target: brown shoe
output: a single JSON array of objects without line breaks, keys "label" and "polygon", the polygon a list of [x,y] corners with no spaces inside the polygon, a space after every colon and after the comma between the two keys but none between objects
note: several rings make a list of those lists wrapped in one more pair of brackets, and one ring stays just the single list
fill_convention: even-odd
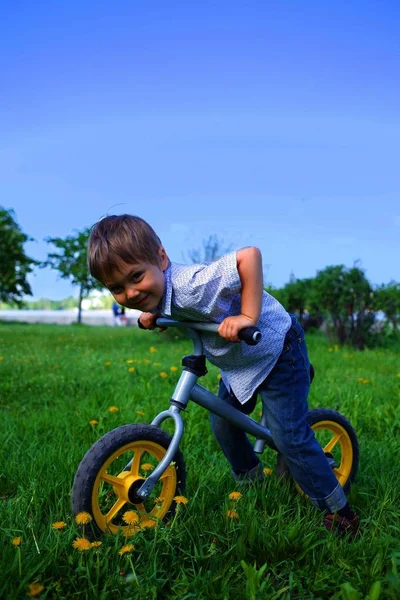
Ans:
[{"label": "brown shoe", "polygon": [[337,514],[329,513],[324,516],[323,523],[327,530],[335,533],[339,535],[344,535],[348,534],[353,537],[356,537],[359,533],[360,524],[358,515],[354,514],[353,520],[348,519]]}]

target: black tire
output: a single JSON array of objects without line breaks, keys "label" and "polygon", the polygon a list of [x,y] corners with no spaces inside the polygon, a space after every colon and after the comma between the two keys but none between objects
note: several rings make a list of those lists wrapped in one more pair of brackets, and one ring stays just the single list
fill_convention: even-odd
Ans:
[{"label": "black tire", "polygon": [[[359,446],[357,436],[350,422],[342,415],[335,410],[321,408],[310,410],[308,414],[308,423],[315,430],[317,439],[321,443],[321,439],[318,439],[319,432],[330,432],[330,435],[335,432],[341,436],[334,448],[334,452],[326,452],[327,458],[332,464],[333,469],[346,494],[350,491],[351,485],[354,481],[359,467]],[[289,477],[290,473],[282,455],[278,453],[276,471],[277,475],[280,479]],[[296,483],[296,488],[301,491],[297,485]]]},{"label": "black tire", "polygon": [[[160,520],[167,521],[174,512],[176,507],[174,497],[184,492],[186,476],[183,456],[180,450],[177,451],[172,462],[148,498],[143,503],[134,494],[146,476],[142,474],[144,470],[153,470],[165,453],[171,441],[171,436],[157,426],[144,424],[132,424],[119,427],[106,434],[91,447],[82,460],[75,475],[72,491],[72,510],[74,517],[82,512],[90,513],[92,520],[89,525],[81,526],[86,537],[96,538],[106,532],[115,534],[121,530],[126,537],[145,527],[152,527]],[[137,511],[138,522],[128,526],[122,515],[127,511]],[[143,462],[142,457],[148,457],[149,462]],[[132,458],[132,466],[127,469],[128,463]]]}]

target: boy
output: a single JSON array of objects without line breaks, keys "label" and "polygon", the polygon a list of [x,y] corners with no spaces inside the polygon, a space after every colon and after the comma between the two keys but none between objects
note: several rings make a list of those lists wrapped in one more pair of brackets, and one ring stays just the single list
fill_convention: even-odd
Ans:
[{"label": "boy", "polygon": [[[185,266],[170,262],[158,236],[144,220],[132,215],[107,216],[92,227],[88,247],[88,263],[91,274],[106,286],[120,305],[141,310],[140,327],[154,330],[156,320],[160,315],[179,320],[207,321],[219,323],[218,336],[202,332],[205,353],[209,361],[221,369],[219,398],[248,414],[254,409],[256,397],[260,393],[268,418],[268,425],[275,443],[289,468],[293,477],[317,508],[325,511],[324,524],[328,530],[356,535],[359,527],[359,518],[352,510],[307,421],[308,406],[307,400],[310,384],[310,366],[303,331],[299,323],[270,295],[263,290],[262,264],[261,253],[257,248],[247,247],[231,253],[210,264]],[[232,467],[233,476],[239,481],[251,481],[263,478],[262,466],[246,434],[218,416],[211,414],[211,425],[216,438]],[[238,332],[249,325],[257,325],[263,335],[260,343],[254,347],[239,343]]]}]

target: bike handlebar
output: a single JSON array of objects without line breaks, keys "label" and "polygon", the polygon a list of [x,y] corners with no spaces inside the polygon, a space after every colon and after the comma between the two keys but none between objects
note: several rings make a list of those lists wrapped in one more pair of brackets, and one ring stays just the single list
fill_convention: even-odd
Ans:
[{"label": "bike handlebar", "polygon": [[[189,328],[200,331],[218,333],[219,324],[211,323],[193,322],[187,321],[183,322],[165,318],[158,318],[156,322],[156,327],[168,327]],[[248,345],[254,345],[258,344],[262,337],[261,331],[255,326],[249,326],[239,331],[238,337]],[[138,322],[140,325],[140,318]]]}]

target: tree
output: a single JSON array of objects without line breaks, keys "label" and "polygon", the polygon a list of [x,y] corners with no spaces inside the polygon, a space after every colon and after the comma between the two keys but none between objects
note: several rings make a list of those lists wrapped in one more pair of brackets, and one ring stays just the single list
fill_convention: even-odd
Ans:
[{"label": "tree", "polygon": [[23,295],[32,295],[31,287],[27,280],[27,276],[32,272],[34,266],[39,264],[39,262],[27,256],[24,251],[24,244],[33,239],[24,233],[16,221],[14,211],[0,206],[0,301],[15,304],[21,307]]},{"label": "tree", "polygon": [[47,259],[42,265],[44,268],[48,266],[59,271],[61,278],[69,279],[73,285],[79,286],[78,315],[78,323],[81,323],[82,300],[94,289],[102,289],[104,286],[92,277],[88,271],[87,262],[87,245],[90,232],[90,228],[86,228],[80,231],[77,231],[75,235],[71,235],[64,238],[46,238],[46,242],[53,245],[59,251],[49,253]]},{"label": "tree", "polygon": [[359,349],[364,349],[368,330],[372,324],[373,314],[370,310],[372,303],[372,289],[362,270],[355,265],[350,269],[340,265],[327,267],[323,270],[318,271],[312,286],[312,300],[314,304],[321,307],[331,318],[336,337],[340,344],[349,342]]},{"label": "tree", "polygon": [[400,284],[392,281],[388,284],[383,284],[377,287],[374,293],[374,303],[376,310],[380,310],[385,313],[387,321],[391,324],[392,331],[396,336],[398,333],[398,321],[400,314]]},{"label": "tree", "polygon": [[215,234],[210,234],[208,238],[203,241],[203,247],[200,249],[195,249],[189,250],[188,255],[191,262],[195,264],[212,262],[223,256],[231,251],[232,245],[228,247],[224,248],[223,245],[224,242]]}]

